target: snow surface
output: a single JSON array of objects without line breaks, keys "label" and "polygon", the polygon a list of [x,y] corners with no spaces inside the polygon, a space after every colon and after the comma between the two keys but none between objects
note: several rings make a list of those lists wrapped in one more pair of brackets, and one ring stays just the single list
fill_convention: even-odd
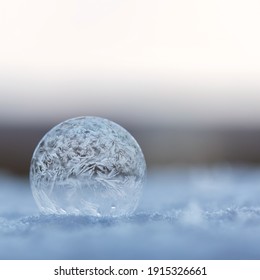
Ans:
[{"label": "snow surface", "polygon": [[127,217],[113,218],[100,218],[88,216],[68,216],[40,215],[33,199],[27,179],[15,177],[2,172],[0,176],[0,259],[260,259],[260,168],[243,166],[220,166],[209,168],[174,168],[154,169],[149,171],[146,186],[138,210],[132,215]]}]

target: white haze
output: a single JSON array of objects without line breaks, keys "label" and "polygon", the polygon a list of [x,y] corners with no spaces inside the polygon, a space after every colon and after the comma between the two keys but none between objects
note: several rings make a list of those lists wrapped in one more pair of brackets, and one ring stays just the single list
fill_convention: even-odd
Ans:
[{"label": "white haze", "polygon": [[259,11],[260,5],[258,1],[252,0],[175,1],[169,0],[129,0],[117,1],[67,0],[26,1],[11,0],[0,2],[0,31],[1,35],[0,54],[0,124],[18,124],[48,122],[55,122],[71,117],[82,115],[97,115],[127,120],[134,123],[199,124],[213,125],[217,124],[246,125],[259,125],[260,115],[258,108],[259,101],[260,38],[258,34],[260,22]]}]

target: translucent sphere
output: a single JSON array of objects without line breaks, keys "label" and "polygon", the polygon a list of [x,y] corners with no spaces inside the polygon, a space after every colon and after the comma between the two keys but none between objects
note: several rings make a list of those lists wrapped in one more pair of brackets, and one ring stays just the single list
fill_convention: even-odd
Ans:
[{"label": "translucent sphere", "polygon": [[30,178],[32,192],[36,202],[41,212],[45,214],[69,214],[103,216],[118,216],[131,214],[136,208],[141,194],[146,172],[146,166],[143,154],[137,142],[125,129],[113,122],[106,119],[95,117],[79,117],[62,122],[50,130],[42,139],[36,148],[31,161]]}]

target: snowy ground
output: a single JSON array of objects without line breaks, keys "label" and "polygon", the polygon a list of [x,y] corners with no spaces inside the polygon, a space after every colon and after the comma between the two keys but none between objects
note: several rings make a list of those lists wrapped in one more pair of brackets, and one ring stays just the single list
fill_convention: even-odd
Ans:
[{"label": "snowy ground", "polygon": [[260,259],[260,168],[255,168],[243,166],[221,166],[212,168],[182,168],[154,169],[149,171],[147,183],[140,204],[135,214],[129,217],[116,218],[72,217],[44,216],[40,215],[32,197],[27,179],[16,178],[4,173],[0,173],[0,259]]}]

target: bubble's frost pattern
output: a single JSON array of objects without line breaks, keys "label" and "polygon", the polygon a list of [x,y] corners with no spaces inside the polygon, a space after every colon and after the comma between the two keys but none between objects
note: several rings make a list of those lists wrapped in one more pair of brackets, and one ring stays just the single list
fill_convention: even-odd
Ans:
[{"label": "bubble's frost pattern", "polygon": [[115,123],[108,120],[96,117],[81,117],[66,121],[56,126],[45,135],[36,148],[32,158],[30,177],[32,192],[40,211],[46,214],[82,214],[100,216],[115,216],[131,214],[136,209],[144,181],[146,169],[144,157],[139,146],[133,137],[124,129]]}]

